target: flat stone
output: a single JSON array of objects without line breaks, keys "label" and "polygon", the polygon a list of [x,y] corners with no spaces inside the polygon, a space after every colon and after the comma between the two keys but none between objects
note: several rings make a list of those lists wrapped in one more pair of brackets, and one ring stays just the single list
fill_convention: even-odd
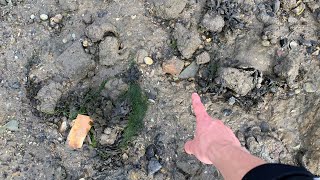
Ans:
[{"label": "flat stone", "polygon": [[163,72],[173,75],[178,75],[182,71],[184,66],[184,62],[176,57],[177,56],[175,56],[170,59],[171,60],[166,61],[162,64],[162,68]]},{"label": "flat stone", "polygon": [[189,66],[182,71],[179,76],[180,79],[186,79],[190,78],[195,77],[196,74],[199,68],[199,66],[195,63],[197,62],[192,62]]},{"label": "flat stone", "polygon": [[175,39],[177,40],[177,47],[180,52],[184,58],[188,59],[192,57],[193,53],[198,49],[202,42],[200,38],[200,36],[198,32],[194,30],[195,31],[191,31],[184,27],[182,24],[178,23],[176,26],[173,34]]},{"label": "flat stone", "polygon": [[149,161],[148,166],[148,174],[151,175],[152,175],[159,171],[162,167],[162,165],[154,158],[153,158]]},{"label": "flat stone", "polygon": [[198,65],[202,64],[206,64],[206,63],[210,62],[210,57],[209,53],[205,51],[205,52],[202,53],[196,57],[196,61]]},{"label": "flat stone", "polygon": [[308,82],[304,84],[304,90],[308,93],[313,93],[317,91],[317,89],[316,85],[312,84],[314,83]]},{"label": "flat stone", "polygon": [[225,24],[223,17],[219,15],[212,15],[208,13],[206,13],[203,18],[202,23],[203,26],[209,30],[213,32],[221,32]]}]

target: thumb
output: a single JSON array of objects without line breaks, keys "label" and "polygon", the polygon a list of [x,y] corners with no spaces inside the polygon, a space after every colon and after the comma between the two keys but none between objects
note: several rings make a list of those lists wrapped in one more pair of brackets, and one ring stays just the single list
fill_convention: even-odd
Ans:
[{"label": "thumb", "polygon": [[186,142],[184,146],[184,148],[187,154],[193,154],[194,152],[194,141],[192,140],[190,140]]}]

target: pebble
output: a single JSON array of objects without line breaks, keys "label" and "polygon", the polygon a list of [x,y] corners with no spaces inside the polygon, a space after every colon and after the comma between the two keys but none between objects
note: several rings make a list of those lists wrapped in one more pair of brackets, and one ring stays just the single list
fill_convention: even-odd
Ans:
[{"label": "pebble", "polygon": [[30,16],[31,21],[32,20],[35,19],[36,16],[33,14],[31,15]]},{"label": "pebble", "polygon": [[64,133],[67,129],[68,126],[66,121],[67,120],[63,119],[60,125],[59,130],[60,133]]},{"label": "pebble", "polygon": [[148,65],[152,65],[153,63],[153,59],[147,56],[148,57],[144,57],[144,63]]},{"label": "pebble", "polygon": [[123,161],[124,160],[127,160],[128,158],[128,156],[125,152],[122,156]]},{"label": "pebble", "polygon": [[267,40],[263,40],[262,43],[262,44],[264,47],[268,47],[272,44],[269,43],[271,42]]},{"label": "pebble", "polygon": [[186,79],[191,78],[195,76],[199,68],[199,66],[195,63],[197,62],[192,62],[189,66],[182,71],[179,76],[180,79]]},{"label": "pebble", "polygon": [[260,125],[261,132],[269,132],[270,131],[270,127],[268,123],[266,121],[262,121]]},{"label": "pebble", "polygon": [[89,46],[89,42],[86,38],[82,43],[83,47],[88,47]]},{"label": "pebble", "polygon": [[18,125],[19,127],[19,122],[15,120],[11,120],[3,126],[5,127],[5,128],[10,131],[18,131],[19,129]]},{"label": "pebble", "polygon": [[291,49],[294,49],[298,47],[298,43],[295,41],[291,41],[289,45]]},{"label": "pebble", "polygon": [[148,174],[151,175],[152,175],[159,171],[162,167],[162,165],[154,158],[153,158],[149,161],[148,166]]},{"label": "pebble", "polygon": [[157,149],[155,145],[153,144],[149,145],[146,149],[145,155],[146,155],[147,160],[150,160],[155,157],[156,153],[156,149]]},{"label": "pebble", "polygon": [[231,96],[233,97],[229,98],[228,103],[230,106],[234,105],[236,101],[235,97]]},{"label": "pebble", "polygon": [[230,116],[232,114],[232,110],[230,109],[225,109],[221,112],[223,112],[224,116]]},{"label": "pebble", "polygon": [[50,24],[53,25],[61,23],[61,22],[63,18],[64,17],[60,14],[55,15],[54,17],[50,18]]},{"label": "pebble", "polygon": [[199,66],[201,64],[205,64],[209,62],[210,62],[210,56],[208,52],[204,52],[202,53],[196,57],[196,62]]},{"label": "pebble", "polygon": [[309,82],[308,82],[304,84],[304,90],[309,93],[312,93],[317,91],[317,87],[313,84]]},{"label": "pebble", "polygon": [[41,14],[40,17],[40,19],[44,21],[48,19],[48,15],[44,14]]}]

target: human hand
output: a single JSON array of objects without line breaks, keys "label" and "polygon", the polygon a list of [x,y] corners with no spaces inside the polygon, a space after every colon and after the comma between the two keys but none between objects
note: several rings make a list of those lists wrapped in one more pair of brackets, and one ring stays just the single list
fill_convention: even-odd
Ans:
[{"label": "human hand", "polygon": [[192,104],[196,118],[196,126],[195,135],[193,140],[189,141],[185,144],[185,150],[188,154],[192,154],[196,156],[200,161],[206,164],[211,164],[215,165],[217,157],[219,157],[220,152],[226,148],[231,146],[233,147],[237,147],[241,148],[241,144],[234,134],[231,129],[223,124],[223,122],[217,119],[212,119],[207,113],[204,106],[201,102],[199,95],[196,93],[192,93]]}]

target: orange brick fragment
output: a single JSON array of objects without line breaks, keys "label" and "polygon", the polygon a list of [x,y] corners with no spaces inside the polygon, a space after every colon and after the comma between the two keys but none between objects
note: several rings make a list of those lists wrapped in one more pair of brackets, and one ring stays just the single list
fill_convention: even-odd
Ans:
[{"label": "orange brick fragment", "polygon": [[72,148],[73,149],[77,149],[81,148],[86,137],[93,123],[93,121],[89,116],[78,114],[77,118],[74,120],[74,124],[71,129],[68,136],[67,141],[68,146]]}]

